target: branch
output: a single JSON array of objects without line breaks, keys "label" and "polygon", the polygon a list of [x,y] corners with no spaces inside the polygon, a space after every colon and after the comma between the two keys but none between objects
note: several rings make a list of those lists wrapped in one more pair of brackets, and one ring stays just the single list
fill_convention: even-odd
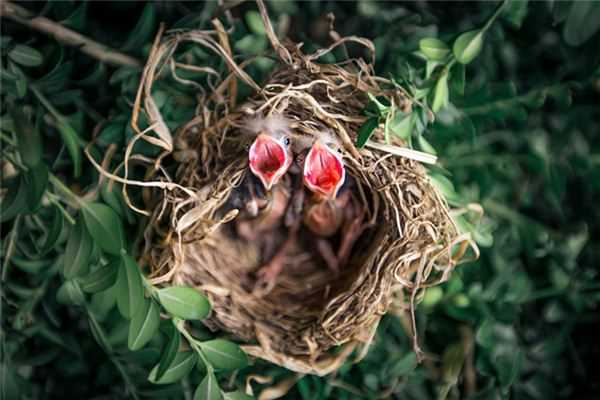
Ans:
[{"label": "branch", "polygon": [[103,62],[113,65],[122,66],[141,67],[140,61],[126,54],[119,52],[93,40],[88,38],[49,19],[44,17],[37,17],[24,8],[11,2],[0,0],[0,17],[7,18],[33,29],[49,35],[58,41],[67,45],[76,47],[84,53]]}]

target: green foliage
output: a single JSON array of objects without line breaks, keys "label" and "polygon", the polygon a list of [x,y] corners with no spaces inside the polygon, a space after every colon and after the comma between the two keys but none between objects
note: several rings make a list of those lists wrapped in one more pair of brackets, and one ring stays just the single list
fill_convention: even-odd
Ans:
[{"label": "green foliage", "polygon": [[[512,0],[500,3],[385,3],[368,1],[332,3],[269,2],[276,33],[285,30],[308,51],[331,42],[323,32],[321,16],[333,11],[339,34],[371,37],[377,45],[376,73],[390,78],[413,99],[412,109],[402,111],[372,96],[357,143],[362,148],[377,126],[383,126],[387,141],[395,134],[411,147],[439,155],[439,165],[430,170],[430,177],[452,207],[455,224],[481,244],[480,260],[457,268],[448,282],[418,294],[422,300],[416,313],[420,345],[432,358],[419,365],[412,350],[408,315],[383,317],[367,357],[358,364],[346,363],[334,376],[305,376],[287,393],[287,398],[311,399],[440,398],[581,398],[597,395],[598,376],[592,361],[599,351],[591,328],[597,319],[600,286],[597,268],[600,177],[600,149],[598,145],[598,9],[598,2],[532,2]],[[115,144],[110,170],[122,163],[124,145],[132,138],[131,107],[142,72],[140,68],[111,66],[4,18],[0,43],[0,135],[3,167],[1,210],[2,298],[0,388],[1,398],[220,398],[234,400],[251,398],[240,392],[250,374],[272,377],[276,383],[295,376],[258,360],[245,369],[249,361],[239,346],[195,322],[207,316],[211,308],[205,296],[190,288],[163,289],[152,284],[143,265],[138,264],[143,221],[126,206],[119,184],[109,185],[83,155],[85,146],[99,163]],[[24,3],[26,8],[145,61],[160,20],[169,28],[207,28],[218,3],[87,3]],[[196,78],[189,86],[167,80],[156,85],[154,96],[167,124],[174,131],[193,116],[199,86],[206,88],[209,81]],[[231,45],[245,56],[254,56],[269,48],[260,17],[251,3],[235,9]],[[214,57],[191,46],[182,50],[181,62],[223,70]],[[260,57],[245,68],[257,81],[267,77],[274,62]],[[146,143],[137,143],[134,151],[152,157],[157,151]],[[133,204],[144,204],[140,191],[127,187]],[[321,61],[342,61],[344,52],[333,52]],[[143,180],[143,173],[132,168],[130,177]],[[249,92],[240,85],[240,98]]]},{"label": "green foliage", "polygon": [[164,308],[175,316],[182,319],[195,320],[204,319],[208,314],[210,310],[210,306],[207,299],[199,293],[196,290],[184,287],[168,287],[158,291],[158,298]]}]

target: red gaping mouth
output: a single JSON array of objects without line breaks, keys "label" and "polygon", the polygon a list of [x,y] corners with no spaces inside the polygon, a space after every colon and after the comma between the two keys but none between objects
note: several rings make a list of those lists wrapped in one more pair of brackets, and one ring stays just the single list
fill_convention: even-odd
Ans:
[{"label": "red gaping mouth", "polygon": [[305,183],[310,190],[316,193],[323,195],[328,198],[335,198],[339,189],[343,185],[345,178],[345,169],[340,156],[326,146],[317,141],[311,149],[306,159],[304,167],[304,179]]},{"label": "red gaping mouth", "polygon": [[260,178],[266,189],[269,190],[286,171],[289,166],[285,150],[277,140],[265,134],[260,134],[252,145],[249,152],[249,163],[251,170],[256,176]]}]

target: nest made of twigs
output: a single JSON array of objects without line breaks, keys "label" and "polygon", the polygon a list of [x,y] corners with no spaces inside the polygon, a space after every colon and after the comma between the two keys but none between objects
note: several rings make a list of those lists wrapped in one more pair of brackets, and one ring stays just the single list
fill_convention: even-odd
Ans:
[{"label": "nest made of twigs", "polygon": [[[193,286],[206,293],[214,309],[205,323],[212,328],[219,328],[243,341],[245,352],[298,372],[324,374],[335,370],[356,347],[370,342],[380,319],[392,306],[408,309],[414,306],[419,290],[444,281],[472,243],[468,235],[461,235],[450,217],[447,204],[432,185],[423,166],[415,161],[376,150],[354,148],[357,132],[366,119],[361,113],[369,101],[367,94],[383,97],[399,108],[410,109],[411,100],[389,80],[375,76],[372,63],[353,58],[339,64],[321,64],[316,61],[328,51],[349,41],[359,42],[373,52],[373,46],[369,40],[353,37],[339,39],[330,47],[309,55],[302,54],[299,44],[279,42],[270,24],[263,3],[258,4],[278,62],[267,82],[259,86],[244,70],[251,60],[240,62],[231,52],[227,33],[219,21],[214,19],[215,31],[177,31],[164,36],[159,32],[145,69],[134,107],[133,126],[138,134],[127,148],[124,183],[141,184],[128,179],[127,163],[135,158],[132,152],[134,142],[142,138],[165,150],[151,169],[160,179],[142,184],[162,188],[150,203],[156,204],[152,211],[137,210],[151,216],[144,253],[151,270],[151,279],[155,284]],[[337,277],[306,253],[306,244],[298,246],[288,255],[284,271],[271,291],[258,293],[252,287],[252,272],[263,263],[260,245],[237,238],[229,227],[238,215],[238,210],[226,206],[248,173],[247,162],[248,137],[241,132],[249,116],[284,115],[297,134],[310,139],[327,132],[338,138],[347,170],[355,183],[354,195],[365,208],[370,226],[355,246],[349,266]],[[152,97],[152,85],[170,72],[177,82],[187,84],[175,75],[178,67],[214,75],[210,92],[200,92],[195,117],[171,135]],[[198,45],[213,51],[226,62],[230,74],[221,80],[215,70],[176,62],[177,46],[183,43]],[[244,104],[236,104],[238,86],[242,81],[255,91]],[[177,161],[176,172],[169,178],[160,162],[169,153]],[[151,124],[143,131],[139,129],[138,116],[143,111]],[[374,140],[382,140],[382,132],[376,132]]]}]

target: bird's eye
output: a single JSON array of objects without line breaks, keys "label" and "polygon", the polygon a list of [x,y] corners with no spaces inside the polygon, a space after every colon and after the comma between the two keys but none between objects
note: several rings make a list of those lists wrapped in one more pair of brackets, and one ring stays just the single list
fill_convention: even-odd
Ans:
[{"label": "bird's eye", "polygon": [[289,146],[291,142],[290,138],[289,137],[285,137],[284,140],[284,142],[285,146]]}]

